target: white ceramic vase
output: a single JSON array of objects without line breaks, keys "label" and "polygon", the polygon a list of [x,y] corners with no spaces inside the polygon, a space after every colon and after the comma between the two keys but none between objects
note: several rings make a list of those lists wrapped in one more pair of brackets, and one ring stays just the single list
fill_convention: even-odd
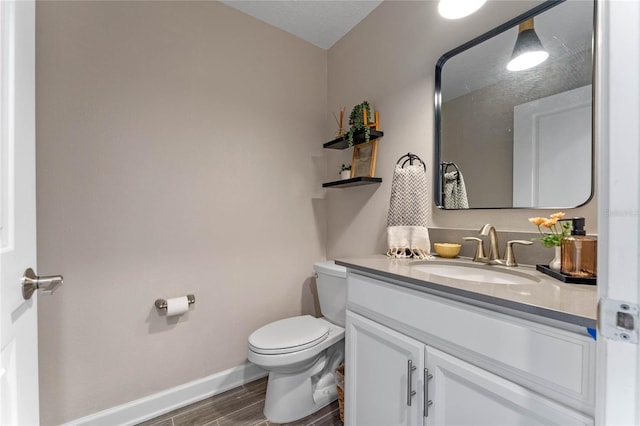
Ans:
[{"label": "white ceramic vase", "polygon": [[352,170],[343,170],[345,171],[341,171],[341,180],[350,179],[351,171]]},{"label": "white ceramic vase", "polygon": [[556,246],[554,247],[555,251],[555,256],[548,265],[551,270],[558,271],[558,273],[561,269],[561,248],[560,246]]}]

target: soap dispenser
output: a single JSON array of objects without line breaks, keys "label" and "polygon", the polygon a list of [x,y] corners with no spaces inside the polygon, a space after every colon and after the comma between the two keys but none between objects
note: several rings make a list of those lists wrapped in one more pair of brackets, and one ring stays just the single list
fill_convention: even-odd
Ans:
[{"label": "soap dispenser", "polygon": [[572,222],[571,235],[564,237],[561,241],[561,273],[575,277],[597,277],[597,240],[593,238],[586,236],[585,225],[585,219],[582,217],[576,217],[571,219],[564,219]]}]

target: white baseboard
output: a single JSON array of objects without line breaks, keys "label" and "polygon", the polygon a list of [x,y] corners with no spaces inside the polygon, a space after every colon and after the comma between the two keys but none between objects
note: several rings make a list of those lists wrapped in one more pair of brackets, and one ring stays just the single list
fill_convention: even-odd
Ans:
[{"label": "white baseboard", "polygon": [[268,372],[251,363],[244,364],[179,386],[90,415],[67,423],[62,426],[102,426],[131,425],[145,421],[184,406],[226,391],[250,382],[259,378],[266,376]]}]

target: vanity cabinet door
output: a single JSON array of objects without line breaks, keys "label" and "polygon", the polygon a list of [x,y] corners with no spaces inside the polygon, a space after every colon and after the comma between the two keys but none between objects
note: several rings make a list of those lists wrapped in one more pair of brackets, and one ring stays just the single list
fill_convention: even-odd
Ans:
[{"label": "vanity cabinet door", "polygon": [[424,355],[424,344],[347,310],[346,326],[347,324],[345,419],[345,424],[353,426],[374,426],[421,425],[423,420],[422,414]]},{"label": "vanity cabinet door", "polygon": [[432,377],[428,382],[427,397],[431,402],[425,424],[429,426],[457,425],[471,425],[475,426],[503,424],[510,425],[593,425],[593,419],[544,397],[523,387],[429,346],[425,348],[426,366]]}]

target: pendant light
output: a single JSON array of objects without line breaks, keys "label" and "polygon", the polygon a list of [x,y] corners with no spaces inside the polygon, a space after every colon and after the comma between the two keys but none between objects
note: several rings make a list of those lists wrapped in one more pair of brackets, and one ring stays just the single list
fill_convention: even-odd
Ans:
[{"label": "pendant light", "polygon": [[439,0],[438,10],[441,16],[447,19],[458,19],[469,15],[473,13],[483,6],[486,0]]},{"label": "pendant light", "polygon": [[507,65],[508,71],[519,71],[528,69],[537,66],[546,60],[549,55],[545,50],[534,29],[534,20],[531,18],[519,24],[519,31],[510,61]]}]

